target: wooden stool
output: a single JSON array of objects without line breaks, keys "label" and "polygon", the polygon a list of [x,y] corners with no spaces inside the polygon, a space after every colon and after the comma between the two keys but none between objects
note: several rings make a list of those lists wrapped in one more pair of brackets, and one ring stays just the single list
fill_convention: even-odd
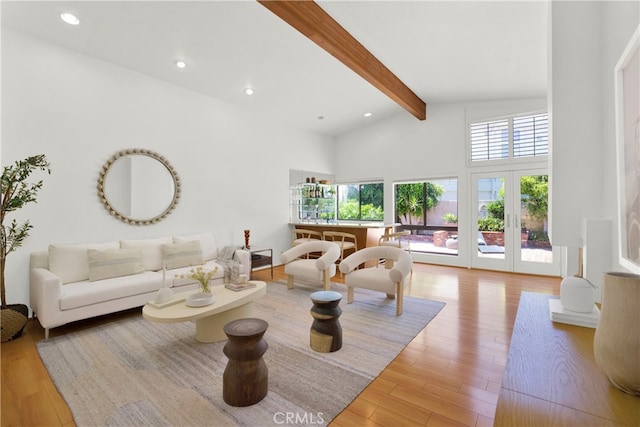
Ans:
[{"label": "wooden stool", "polygon": [[268,343],[262,338],[269,324],[262,319],[250,318],[236,319],[226,324],[223,329],[229,340],[222,350],[229,359],[223,375],[223,400],[229,405],[239,407],[249,406],[259,402],[267,395],[268,387],[268,369],[262,357],[268,348]]},{"label": "wooden stool", "polygon": [[313,350],[324,353],[338,351],[342,346],[342,330],[338,319],[342,312],[339,303],[342,297],[340,293],[332,291],[319,291],[311,294],[311,299],[314,304],[310,311],[311,314],[314,319],[310,331],[310,345]]}]

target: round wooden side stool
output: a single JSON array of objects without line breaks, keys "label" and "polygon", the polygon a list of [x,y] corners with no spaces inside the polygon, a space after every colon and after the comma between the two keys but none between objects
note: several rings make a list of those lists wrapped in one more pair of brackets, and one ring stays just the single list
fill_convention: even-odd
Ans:
[{"label": "round wooden side stool", "polygon": [[262,357],[268,348],[268,343],[262,338],[268,327],[268,323],[262,319],[250,318],[236,319],[226,324],[223,329],[229,340],[222,350],[229,359],[223,375],[223,400],[229,405],[239,407],[249,406],[258,403],[268,394],[268,369]]},{"label": "round wooden side stool", "polygon": [[311,327],[310,336],[310,345],[313,350],[325,353],[337,351],[342,347],[342,330],[338,319],[342,312],[339,303],[342,297],[340,293],[332,291],[319,291],[311,294],[311,299],[314,304],[310,311],[311,314],[314,319]]}]

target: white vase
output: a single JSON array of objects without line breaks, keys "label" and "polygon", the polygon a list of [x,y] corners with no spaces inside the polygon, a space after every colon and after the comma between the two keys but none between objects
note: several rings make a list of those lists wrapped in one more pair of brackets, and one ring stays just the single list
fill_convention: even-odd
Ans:
[{"label": "white vase", "polygon": [[638,329],[640,325],[640,275],[628,273],[609,272],[605,273],[602,300],[601,314],[594,338],[594,354],[596,363],[601,371],[607,376],[611,383],[624,392],[635,395],[640,395],[640,333]]},{"label": "white vase", "polygon": [[575,312],[586,313],[590,313],[594,310],[595,304],[595,298],[594,287],[587,279],[580,277],[567,277],[561,281],[560,296],[561,303],[564,309]]}]

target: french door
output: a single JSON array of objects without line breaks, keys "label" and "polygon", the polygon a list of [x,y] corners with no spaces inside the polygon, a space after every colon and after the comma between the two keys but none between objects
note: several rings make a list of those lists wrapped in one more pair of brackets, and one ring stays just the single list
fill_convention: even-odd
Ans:
[{"label": "french door", "polygon": [[549,275],[560,275],[560,252],[550,245],[547,232],[548,222],[548,176],[545,169],[527,170],[472,174],[473,199],[471,219],[472,223],[471,256],[472,267],[497,270]]}]

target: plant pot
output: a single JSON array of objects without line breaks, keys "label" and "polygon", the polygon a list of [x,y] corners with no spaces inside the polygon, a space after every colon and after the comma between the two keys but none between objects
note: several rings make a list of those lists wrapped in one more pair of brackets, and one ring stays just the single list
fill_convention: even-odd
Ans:
[{"label": "plant pot", "polygon": [[5,342],[21,336],[28,319],[28,307],[23,304],[11,304],[1,310],[0,318],[1,334],[1,342]]},{"label": "plant pot", "polygon": [[608,272],[604,276],[601,314],[594,338],[594,355],[597,366],[607,377],[614,386],[627,393],[634,395],[640,395],[640,365],[638,361],[640,357],[640,335],[637,328],[640,321],[640,275],[625,273]]}]

